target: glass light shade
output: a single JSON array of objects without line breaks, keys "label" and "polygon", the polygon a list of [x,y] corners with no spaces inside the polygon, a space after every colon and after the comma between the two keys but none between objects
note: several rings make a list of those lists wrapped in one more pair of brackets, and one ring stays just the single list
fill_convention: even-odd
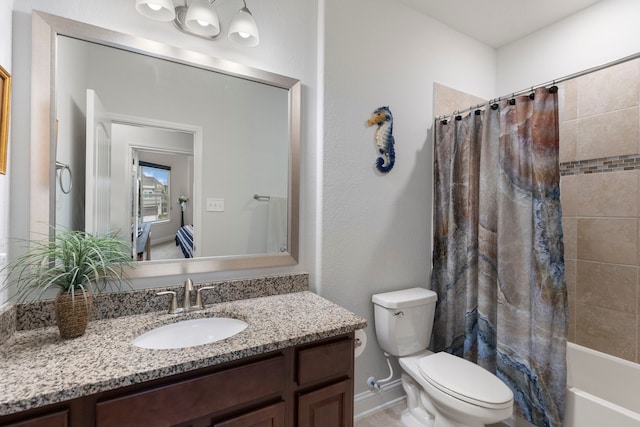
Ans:
[{"label": "glass light shade", "polygon": [[172,21],[175,17],[175,7],[172,0],[136,0],[136,10],[144,16],[155,20],[164,21]]},{"label": "glass light shade", "polygon": [[185,24],[189,31],[200,35],[209,36],[215,36],[220,33],[220,26],[218,17],[210,2],[207,0],[193,0],[188,7],[185,19]]},{"label": "glass light shade", "polygon": [[257,26],[250,11],[244,6],[236,15],[230,24],[228,36],[230,40],[245,46],[252,47],[259,45],[259,34]]}]

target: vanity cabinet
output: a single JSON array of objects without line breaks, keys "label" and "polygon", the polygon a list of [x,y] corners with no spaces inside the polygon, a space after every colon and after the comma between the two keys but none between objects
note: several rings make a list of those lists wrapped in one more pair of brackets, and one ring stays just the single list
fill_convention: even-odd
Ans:
[{"label": "vanity cabinet", "polygon": [[298,397],[298,415],[297,426],[302,427],[322,427],[331,426],[340,427],[351,426],[353,423],[353,412],[352,408],[353,398],[353,385],[351,380],[345,380],[320,389],[303,394]]},{"label": "vanity cabinet", "polygon": [[295,399],[297,407],[296,423],[291,424],[300,427],[345,427],[353,425],[353,373],[354,365],[352,336],[346,336],[331,341],[295,348],[296,370],[296,376],[295,380],[297,388]]},{"label": "vanity cabinet", "polygon": [[353,333],[336,337],[184,373],[108,391],[21,413],[0,417],[0,426],[23,427],[162,427],[268,427],[352,427],[353,420]]},{"label": "vanity cabinet", "polygon": [[67,427],[69,424],[69,410],[62,410],[47,414],[33,417],[19,421],[7,424],[2,424],[8,427]]},{"label": "vanity cabinet", "polygon": [[250,426],[255,427],[285,427],[285,406],[284,402],[279,402],[279,403],[260,409],[223,421],[210,424],[211,427],[246,427]]},{"label": "vanity cabinet", "polygon": [[286,386],[285,354],[277,354],[270,358],[181,381],[161,385],[135,393],[98,401],[96,405],[95,423],[96,427],[157,426],[173,426],[192,420],[197,421],[210,419],[223,412],[241,406],[252,406],[265,401],[280,400]]}]

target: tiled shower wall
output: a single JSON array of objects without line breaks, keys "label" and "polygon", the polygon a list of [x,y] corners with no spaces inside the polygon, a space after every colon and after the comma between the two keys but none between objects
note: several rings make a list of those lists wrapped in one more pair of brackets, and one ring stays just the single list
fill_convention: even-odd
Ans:
[{"label": "tiled shower wall", "polygon": [[570,321],[569,341],[635,362],[640,362],[640,112],[640,60],[634,60],[565,82],[560,85],[560,131],[561,195],[565,250],[566,274],[569,296]]}]

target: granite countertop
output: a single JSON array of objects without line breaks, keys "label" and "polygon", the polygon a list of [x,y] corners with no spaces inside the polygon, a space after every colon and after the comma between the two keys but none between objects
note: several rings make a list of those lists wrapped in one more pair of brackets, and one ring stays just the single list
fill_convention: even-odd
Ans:
[{"label": "granite countertop", "polygon": [[[90,321],[84,336],[69,340],[61,340],[56,326],[17,332],[0,346],[0,361],[2,368],[0,379],[0,416],[188,371],[218,364],[350,332],[367,326],[365,319],[309,291],[226,302],[209,305],[206,310],[183,314],[169,314],[161,312]],[[184,349],[154,350],[138,348],[130,343],[133,338],[150,329],[180,320],[214,316],[230,316],[246,321],[249,325],[244,331],[222,341]]]}]

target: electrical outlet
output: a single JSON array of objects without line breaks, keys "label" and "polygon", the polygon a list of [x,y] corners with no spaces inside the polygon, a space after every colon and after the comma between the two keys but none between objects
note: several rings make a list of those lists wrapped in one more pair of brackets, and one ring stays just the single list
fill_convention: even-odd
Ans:
[{"label": "electrical outlet", "polygon": [[213,212],[223,212],[224,210],[224,199],[220,198],[207,198],[206,201],[206,211]]}]

